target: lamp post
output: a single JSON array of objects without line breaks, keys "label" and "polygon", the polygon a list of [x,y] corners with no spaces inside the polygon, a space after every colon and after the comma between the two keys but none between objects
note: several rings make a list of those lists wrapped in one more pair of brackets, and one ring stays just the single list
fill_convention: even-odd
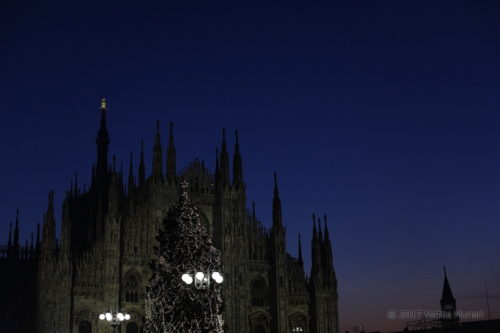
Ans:
[{"label": "lamp post", "polygon": [[203,290],[209,289],[212,280],[217,285],[222,283],[224,279],[221,273],[216,271],[212,272],[209,271],[205,272],[200,271],[192,273],[186,273],[181,276],[182,281],[188,285],[194,284],[195,288]]},{"label": "lamp post", "polygon": [[122,321],[125,321],[130,320],[131,316],[130,315],[126,313],[116,312],[108,312],[104,313],[100,313],[99,318],[101,321],[107,321],[113,328],[113,332],[117,333],[117,327],[120,325]]}]

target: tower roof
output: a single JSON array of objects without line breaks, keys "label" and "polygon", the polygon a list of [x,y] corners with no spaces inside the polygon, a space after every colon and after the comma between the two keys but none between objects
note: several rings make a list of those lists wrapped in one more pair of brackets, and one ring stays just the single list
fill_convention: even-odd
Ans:
[{"label": "tower roof", "polygon": [[444,273],[444,281],[441,300],[443,302],[455,302],[455,297],[454,299],[453,294],[448,280],[447,277],[446,267],[443,267]]}]

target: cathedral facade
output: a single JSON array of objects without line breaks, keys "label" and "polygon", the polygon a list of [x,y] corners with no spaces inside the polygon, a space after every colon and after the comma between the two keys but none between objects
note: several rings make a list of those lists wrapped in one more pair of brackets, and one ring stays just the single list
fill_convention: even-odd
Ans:
[{"label": "cathedral facade", "polygon": [[230,160],[224,131],[220,150],[216,157],[215,172],[210,172],[203,161],[195,160],[181,171],[177,171],[173,130],[171,125],[165,154],[158,124],[153,150],[152,173],[147,176],[142,146],[137,172],[131,158],[128,175],[117,169],[115,159],[108,161],[108,146],[110,142],[106,121],[107,106],[103,99],[100,110],[101,116],[97,139],[97,161],[93,167],[91,185],[80,190],[77,179],[73,181],[63,201],[60,235],[56,240],[53,192],[49,193],[48,205],[39,241],[26,248],[26,254],[21,258],[19,241],[9,236],[9,243],[0,259],[0,264],[11,263],[13,273],[17,262],[23,262],[32,269],[34,288],[33,313],[33,331],[39,333],[85,333],[108,332],[109,326],[97,318],[101,312],[121,310],[130,314],[132,319],[122,324],[121,332],[139,333],[144,325],[144,292],[151,275],[150,264],[158,230],[169,209],[178,200],[179,182],[185,179],[190,185],[190,195],[210,233],[215,244],[222,252],[224,281],[223,287],[225,332],[250,333],[286,333],[290,332],[339,333],[337,282],[333,265],[331,240],[325,218],[322,228],[320,220],[313,216],[312,267],[309,275],[305,273],[300,240],[296,257],[286,252],[285,231],[277,182],[275,174],[272,221],[272,228],[265,228],[256,216],[254,205],[248,210],[242,162],[237,132],[230,174]]}]

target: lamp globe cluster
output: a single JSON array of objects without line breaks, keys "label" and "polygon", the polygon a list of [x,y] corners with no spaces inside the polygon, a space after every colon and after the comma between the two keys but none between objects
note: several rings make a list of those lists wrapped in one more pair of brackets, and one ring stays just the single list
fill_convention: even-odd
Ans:
[{"label": "lamp globe cluster", "polygon": [[125,321],[130,320],[131,316],[129,314],[125,313],[117,312],[118,313],[107,312],[106,313],[102,313],[99,315],[99,319],[103,321],[105,320],[109,322],[112,325],[118,325],[123,321]]},{"label": "lamp globe cluster", "polygon": [[199,271],[193,274],[189,273],[186,273],[181,276],[181,280],[188,285],[194,284],[192,283],[195,282],[195,286],[201,289],[205,289],[209,287],[210,281],[210,276],[217,285],[223,283],[224,279],[221,273],[216,271],[211,273],[209,272],[206,273]]}]

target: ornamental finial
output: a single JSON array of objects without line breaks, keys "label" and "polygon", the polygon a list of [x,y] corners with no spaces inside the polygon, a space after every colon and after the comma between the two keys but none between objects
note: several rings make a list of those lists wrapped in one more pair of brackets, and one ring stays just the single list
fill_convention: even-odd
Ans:
[{"label": "ornamental finial", "polygon": [[106,110],[107,108],[107,106],[105,98],[101,98],[101,110]]}]

